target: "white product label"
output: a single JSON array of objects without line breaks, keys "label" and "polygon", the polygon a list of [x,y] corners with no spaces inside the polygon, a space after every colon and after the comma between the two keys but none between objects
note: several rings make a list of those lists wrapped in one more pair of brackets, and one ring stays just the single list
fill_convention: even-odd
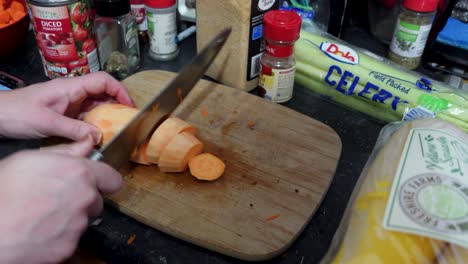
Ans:
[{"label": "white product label", "polygon": [[177,33],[176,22],[176,13],[162,14],[156,14],[149,12],[147,14],[149,37],[150,35],[150,47],[153,52],[157,54],[169,54],[174,52],[177,50],[176,37]]},{"label": "white product label", "polygon": [[280,103],[287,101],[292,97],[294,81],[295,69],[294,67],[286,69],[272,69],[265,67],[263,64],[259,79],[259,86],[264,89],[264,97],[274,102]]},{"label": "white product label", "polygon": [[96,72],[100,70],[100,67],[98,58],[97,49],[94,49],[91,53],[87,54],[88,63],[90,68],[90,72]]},{"label": "white product label", "polygon": [[393,52],[403,57],[413,58],[420,57],[423,53],[430,30],[432,26],[431,24],[427,25],[417,25],[403,21],[398,18],[397,26],[391,43],[390,48]]},{"label": "white product label", "polygon": [[396,176],[394,179],[383,222],[384,228],[401,232],[414,234],[454,243],[464,247],[468,247],[468,142],[441,130],[425,128],[417,128],[410,131],[399,165]]},{"label": "white product label", "polygon": [[404,115],[402,119],[402,121],[409,121],[426,118],[435,118],[436,116],[434,112],[427,109],[421,106],[418,106],[414,108],[410,108]]}]

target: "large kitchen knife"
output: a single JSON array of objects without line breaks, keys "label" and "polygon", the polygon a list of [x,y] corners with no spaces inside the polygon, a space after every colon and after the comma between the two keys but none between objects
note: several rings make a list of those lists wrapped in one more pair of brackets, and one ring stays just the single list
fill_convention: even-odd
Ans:
[{"label": "large kitchen knife", "polygon": [[190,63],[184,66],[177,76],[158,94],[148,102],[128,124],[106,144],[99,149],[90,154],[88,158],[92,160],[103,161],[115,168],[119,169],[122,165],[127,163],[136,146],[140,146],[147,138],[152,131],[154,127],[158,124],[174,110],[178,106],[181,101],[191,90],[203,75],[223,46],[232,29],[228,28],[219,33],[212,41],[208,43]]}]

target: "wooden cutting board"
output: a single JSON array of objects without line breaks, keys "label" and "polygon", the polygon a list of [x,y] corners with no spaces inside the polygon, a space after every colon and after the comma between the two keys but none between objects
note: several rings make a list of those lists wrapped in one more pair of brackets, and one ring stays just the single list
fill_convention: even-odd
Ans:
[{"label": "wooden cutting board", "polygon": [[[341,140],[331,128],[315,120],[287,108],[233,88],[201,80],[173,114],[198,127],[198,136],[205,144],[205,150],[222,158],[226,163],[226,171],[222,178],[213,182],[200,182],[188,173],[174,174],[161,173],[156,166],[134,166],[124,171],[124,186],[117,194],[107,197],[108,202],[125,214],[152,227],[189,242],[230,256],[246,260],[264,260],[279,255],[288,248],[304,228],[315,212],[326,192],[333,177],[341,151]],[[174,77],[174,73],[159,71],[145,71],[136,74],[123,81],[128,88],[137,106],[141,107],[169,81]],[[249,121],[254,123],[253,128],[248,125]]]}]

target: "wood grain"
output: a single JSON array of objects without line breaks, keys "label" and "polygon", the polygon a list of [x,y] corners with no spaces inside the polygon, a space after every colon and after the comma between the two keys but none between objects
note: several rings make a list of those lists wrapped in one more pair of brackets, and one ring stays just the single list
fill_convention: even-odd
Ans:
[{"label": "wood grain", "polygon": [[[198,137],[205,143],[205,150],[222,158],[226,163],[226,172],[219,180],[212,182],[200,182],[187,173],[173,174],[160,173],[157,166],[132,166],[123,171],[125,178],[124,187],[117,193],[108,197],[108,202],[127,215],[152,227],[192,243],[227,255],[246,260],[264,260],[278,255],[287,249],[304,228],[318,207],[328,188],[333,177],[341,151],[341,140],[331,128],[315,120],[284,107],[236,89],[201,80],[174,113],[199,129]],[[128,88],[137,106],[140,107],[174,77],[174,73],[159,71],[145,71],[136,74],[123,81]]]}]

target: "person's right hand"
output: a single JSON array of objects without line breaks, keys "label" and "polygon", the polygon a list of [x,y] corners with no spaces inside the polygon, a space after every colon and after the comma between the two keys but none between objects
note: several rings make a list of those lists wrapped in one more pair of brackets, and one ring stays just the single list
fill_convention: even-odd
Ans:
[{"label": "person's right hand", "polygon": [[89,219],[99,215],[103,206],[103,200],[100,193],[110,193],[118,190],[122,183],[122,177],[118,172],[103,162],[92,161],[84,158],[93,148],[93,140],[89,138],[69,145],[18,152],[0,161],[0,263],[56,263],[64,260],[73,254],[80,237],[87,227]]}]

